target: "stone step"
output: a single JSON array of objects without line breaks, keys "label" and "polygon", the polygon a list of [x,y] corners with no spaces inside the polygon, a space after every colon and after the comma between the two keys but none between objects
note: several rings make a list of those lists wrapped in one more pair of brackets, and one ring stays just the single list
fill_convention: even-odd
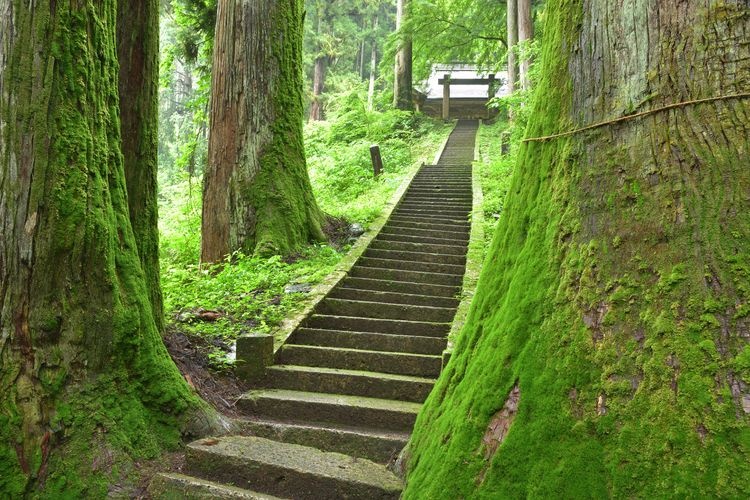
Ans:
[{"label": "stone step", "polygon": [[367,350],[434,355],[441,355],[447,346],[447,339],[439,337],[434,337],[407,335],[388,334],[368,332],[358,332],[309,328],[298,328],[288,340],[288,344],[325,346]]},{"label": "stone step", "polygon": [[455,314],[455,308],[446,308],[395,303],[373,302],[327,297],[317,306],[316,313],[329,315],[367,318],[390,319],[401,319],[413,321],[436,322],[451,322]]},{"label": "stone step", "polygon": [[[318,392],[407,401],[423,403],[436,381],[430,378],[366,371],[342,369],[338,368],[332,369],[317,366],[313,367],[302,365],[275,365],[268,369],[267,375],[262,383],[263,387],[308,392]],[[319,346],[312,349],[324,349]]]},{"label": "stone step", "polygon": [[415,271],[369,267],[359,265],[355,265],[350,271],[349,275],[355,277],[401,281],[415,283],[420,283],[435,284],[451,286],[461,286],[463,279],[462,275],[445,274]]},{"label": "stone step", "polygon": [[468,248],[468,241],[464,240],[448,239],[444,238],[428,237],[413,235],[392,233],[386,232],[381,232],[377,238],[382,241],[395,241],[441,245],[456,246],[460,248],[460,253],[465,255]]},{"label": "stone step", "polygon": [[412,428],[421,405],[416,403],[354,396],[269,389],[262,389],[245,394],[237,401],[237,407],[248,415],[257,418],[284,421],[301,421],[309,423],[348,425],[355,423],[359,426],[396,432],[410,432]]},{"label": "stone step", "polygon": [[409,194],[426,194],[435,195],[458,196],[463,197],[467,196],[471,197],[473,195],[473,191],[471,185],[467,185],[461,186],[456,184],[450,185],[431,183],[433,184],[423,183],[412,183],[408,190],[406,192]]},{"label": "stone step", "polygon": [[381,464],[336,453],[321,451],[310,447],[280,442],[258,437],[231,436],[197,441],[187,445],[186,458],[186,467],[191,473],[215,480],[234,484],[241,488],[251,488],[268,494],[300,499],[398,499],[401,491],[401,481]]},{"label": "stone step", "polygon": [[282,500],[278,497],[267,495],[236,487],[178,473],[157,473],[149,483],[148,492],[150,498],[168,500],[197,500],[214,499],[259,500]]},{"label": "stone step", "polygon": [[399,250],[392,250],[377,248],[368,248],[363,255],[367,257],[382,259],[399,260],[417,262],[444,264],[450,264],[465,267],[466,260],[466,256],[434,253],[414,252]]},{"label": "stone step", "polygon": [[438,218],[443,218],[456,219],[464,221],[468,221],[469,217],[469,213],[464,209],[459,210],[427,208],[423,207],[419,208],[409,207],[397,207],[392,215],[399,215]]},{"label": "stone step", "polygon": [[371,267],[391,269],[395,269],[433,273],[449,274],[460,275],[464,272],[465,266],[444,263],[430,262],[424,262],[408,260],[383,259],[364,256],[359,259],[358,264],[367,267]]},{"label": "stone step", "polygon": [[242,430],[242,435],[250,435],[287,443],[311,446],[323,451],[341,453],[354,457],[366,459],[379,463],[386,464],[394,460],[405,446],[409,438],[409,433],[403,432],[391,432],[352,427],[348,427],[328,425],[313,425],[302,422],[283,422],[266,420],[240,419],[236,421]]},{"label": "stone step", "polygon": [[402,199],[402,200],[398,207],[408,209],[412,208],[433,209],[454,209],[460,211],[470,212],[472,208],[472,200],[470,199],[463,200],[452,198],[450,199],[438,196],[431,197],[409,196]]},{"label": "stone step", "polygon": [[455,218],[447,217],[423,216],[404,214],[394,214],[388,219],[391,221],[398,221],[409,222],[442,224],[455,225],[462,227],[471,225],[467,218]]},{"label": "stone step", "polygon": [[396,217],[390,219],[387,224],[391,227],[396,227],[417,229],[433,231],[439,231],[464,234],[468,235],[470,231],[470,225],[468,222],[442,223],[428,219],[425,219],[421,221],[415,221],[401,220]]},{"label": "stone step", "polygon": [[306,320],[303,327],[310,328],[351,331],[358,331],[387,334],[433,337],[445,337],[450,329],[450,323],[436,323],[400,320],[360,318],[315,314]]},{"label": "stone step", "polygon": [[407,192],[407,196],[415,195],[418,196],[441,197],[467,199],[472,199],[473,195],[473,192],[471,188],[449,188],[433,185],[432,187],[422,186],[412,186]]},{"label": "stone step", "polygon": [[424,306],[456,309],[459,303],[458,299],[446,297],[439,297],[415,294],[398,293],[383,291],[351,288],[347,287],[337,287],[327,296],[331,298],[346,299],[359,301],[398,304],[405,304],[419,306]]},{"label": "stone step", "polygon": [[374,249],[394,251],[398,251],[444,255],[450,255],[465,258],[466,252],[466,248],[462,246],[438,244],[433,244],[418,242],[409,242],[390,240],[384,240],[376,238],[371,244],[369,248]]},{"label": "stone step", "polygon": [[423,209],[446,210],[465,211],[468,213],[472,207],[471,201],[447,200],[438,199],[432,200],[425,200],[413,198],[406,198],[399,204],[399,208],[410,209]]},{"label": "stone step", "polygon": [[463,198],[473,198],[473,190],[470,186],[462,187],[458,185],[448,186],[438,183],[420,183],[412,186],[407,192],[407,196],[412,194],[445,195],[452,197],[457,196]]},{"label": "stone step", "polygon": [[366,371],[420,377],[436,377],[440,374],[442,361],[441,356],[437,356],[407,353],[399,353],[379,351],[369,351],[354,349],[287,344],[280,349],[276,356],[276,360],[278,364]]},{"label": "stone step", "polygon": [[359,278],[349,276],[341,283],[340,287],[347,288],[355,288],[363,290],[367,290],[429,296],[453,298],[457,296],[460,291],[460,287],[447,285],[438,285],[423,283],[400,282],[370,278]]},{"label": "stone step", "polygon": [[470,211],[463,209],[458,210],[446,208],[438,209],[439,208],[398,206],[393,214],[414,216],[431,217],[457,218],[468,220]]},{"label": "stone step", "polygon": [[449,186],[455,186],[463,188],[471,187],[473,182],[471,176],[448,174],[441,175],[427,174],[420,174],[415,177],[410,186],[434,185]]},{"label": "stone step", "polygon": [[415,201],[421,203],[452,203],[462,205],[470,204],[473,199],[471,193],[465,194],[454,194],[434,192],[432,193],[412,192],[408,192],[403,199],[403,202],[410,202]]}]

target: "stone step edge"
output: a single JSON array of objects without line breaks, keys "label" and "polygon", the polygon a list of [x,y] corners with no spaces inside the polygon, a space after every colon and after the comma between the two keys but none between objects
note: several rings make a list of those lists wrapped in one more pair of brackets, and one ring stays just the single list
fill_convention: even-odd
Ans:
[{"label": "stone step edge", "polygon": [[221,498],[243,500],[291,500],[260,493],[230,485],[216,482],[201,478],[178,473],[157,473],[152,479],[147,489],[151,498],[160,499],[198,499]]},{"label": "stone step edge", "polygon": [[[382,465],[366,459],[359,459],[339,453],[322,451],[315,448],[258,437],[233,436],[200,440],[187,445],[187,468],[190,472],[220,479],[237,478],[238,482],[254,482],[264,490],[276,490],[272,494],[303,495],[299,498],[314,498],[309,485],[314,485],[321,498],[337,498],[350,495],[361,496],[366,492],[371,495],[376,491],[388,494],[388,498],[397,498],[403,486],[402,482]],[[337,491],[319,491],[323,487],[335,489]]]},{"label": "stone step edge", "polygon": [[[434,384],[437,379],[433,378],[395,374],[358,370],[340,369],[324,367],[315,367],[304,365],[297,365],[279,364],[268,368],[269,372],[278,371],[330,374],[337,375],[376,378],[392,381],[426,383]],[[304,347],[319,347],[323,348],[326,346],[314,346],[304,345]],[[289,346],[301,346],[298,344],[289,344]],[[384,352],[382,351],[365,351],[368,352]],[[421,356],[430,356],[428,355],[418,355]]]}]

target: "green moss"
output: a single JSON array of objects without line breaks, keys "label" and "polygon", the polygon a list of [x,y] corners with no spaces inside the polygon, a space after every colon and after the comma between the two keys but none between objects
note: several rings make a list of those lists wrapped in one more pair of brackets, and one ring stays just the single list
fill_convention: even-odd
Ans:
[{"label": "green moss", "polygon": [[[669,154],[649,159],[651,141],[668,127],[663,124],[641,124],[524,146],[468,319],[451,360],[419,415],[411,443],[405,498],[644,497],[746,497],[750,492],[748,418],[730,387],[731,367],[746,367],[746,340],[736,334],[743,325],[733,318],[747,301],[747,266],[750,245],[747,197],[737,194],[749,185],[750,177],[720,152],[703,153],[680,141],[700,142],[701,126],[714,127],[709,134],[722,130],[719,124],[703,116],[695,133],[683,129],[681,139],[673,136],[669,147],[695,162],[696,170],[686,173]],[[547,5],[542,62],[543,71],[527,135],[543,136],[580,126],[573,79],[587,53],[580,48],[584,2],[566,0]],[[479,450],[491,417],[504,406],[509,387],[517,380],[521,394],[517,416],[504,442],[488,462]],[[748,140],[739,129],[722,129],[745,148]],[[660,172],[658,182],[646,172],[653,168]],[[737,185],[729,188],[726,178],[736,179]]]},{"label": "green moss", "polygon": [[[109,0],[92,4],[26,4],[14,1],[13,18],[19,40],[13,46],[7,73],[1,74],[14,104],[12,115],[0,114],[8,128],[3,140],[12,154],[0,158],[0,169],[8,171],[8,157],[23,157],[29,173],[25,184],[2,185],[1,199],[27,200],[24,207],[13,206],[11,219],[35,222],[21,225],[12,236],[20,245],[33,238],[33,261],[25,254],[8,256],[22,272],[7,274],[9,295],[3,295],[0,329],[15,332],[0,352],[0,497],[34,496],[53,498],[103,497],[112,483],[120,480],[134,460],[156,456],[162,449],[175,447],[194,413],[211,414],[187,385],[169,357],[154,322],[149,293],[129,217],[120,142],[117,54],[115,50],[116,1]],[[28,347],[23,339],[28,330]]]}]

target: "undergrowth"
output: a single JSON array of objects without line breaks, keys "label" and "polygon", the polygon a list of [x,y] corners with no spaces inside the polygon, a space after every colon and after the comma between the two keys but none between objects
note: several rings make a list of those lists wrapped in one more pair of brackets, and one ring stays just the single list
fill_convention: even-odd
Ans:
[{"label": "undergrowth", "polygon": [[[284,319],[305,308],[309,300],[306,292],[325,278],[348,250],[350,242],[344,242],[343,246],[311,245],[292,255],[263,258],[236,254],[231,257],[232,264],[207,268],[199,266],[202,177],[163,169],[160,197],[161,275],[168,323],[176,323],[181,330],[211,338],[217,349],[211,357],[216,368],[226,368],[230,362],[226,355],[237,336],[243,333],[273,333]],[[398,111],[367,111],[366,106],[366,91],[363,86],[352,82],[346,82],[329,101],[328,121],[309,124],[304,129],[309,172],[317,201],[324,212],[349,224],[358,223],[365,227],[381,214],[386,204],[413,166],[430,161],[450,130],[449,126],[420,115]],[[373,177],[369,147],[374,144],[380,145],[385,171],[377,180]],[[300,285],[304,291],[284,290],[291,285]]]}]

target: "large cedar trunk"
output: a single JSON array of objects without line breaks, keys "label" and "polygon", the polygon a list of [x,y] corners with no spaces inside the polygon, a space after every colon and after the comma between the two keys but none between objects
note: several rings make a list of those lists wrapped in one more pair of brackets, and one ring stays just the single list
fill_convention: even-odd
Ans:
[{"label": "large cedar trunk", "polygon": [[[750,186],[747,152],[750,148],[750,101],[733,98],[680,107],[546,141],[525,144],[469,317],[451,360],[420,415],[413,439],[406,498],[636,497],[748,498],[750,492]],[[745,1],[627,1],[570,0],[548,3],[540,82],[528,131],[529,136],[548,135],[675,103],[750,92],[750,10]]]},{"label": "large cedar trunk", "polygon": [[302,6],[300,0],[221,0],[218,6],[213,66],[208,162],[204,182],[202,237],[202,262],[218,262],[237,250],[250,254],[285,253],[311,240],[324,240],[321,228],[322,215],[314,199],[306,167],[302,137],[303,106],[302,101]]},{"label": "large cedar trunk", "polygon": [[130,217],[147,283],[155,322],[159,330],[163,330],[163,304],[159,274],[159,247],[157,185],[158,147],[158,47],[159,33],[158,0],[132,0],[118,2],[117,40],[120,68],[119,83],[122,147]]},{"label": "large cedar trunk", "polygon": [[44,494],[50,497],[105,497],[115,461],[125,473],[129,459],[154,456],[164,447],[178,444],[180,424],[187,414],[202,407],[170,359],[154,322],[148,288],[130,221],[121,151],[116,40],[117,3],[113,0],[90,3],[0,1],[0,252],[0,498]]},{"label": "large cedar trunk", "polygon": [[399,109],[405,110],[409,110],[413,109],[412,89],[413,91],[412,74],[412,38],[410,34],[403,31],[402,26],[407,20],[410,11],[409,0],[397,0],[397,23],[396,28],[399,33],[399,42],[395,65],[394,78],[394,106]]}]

